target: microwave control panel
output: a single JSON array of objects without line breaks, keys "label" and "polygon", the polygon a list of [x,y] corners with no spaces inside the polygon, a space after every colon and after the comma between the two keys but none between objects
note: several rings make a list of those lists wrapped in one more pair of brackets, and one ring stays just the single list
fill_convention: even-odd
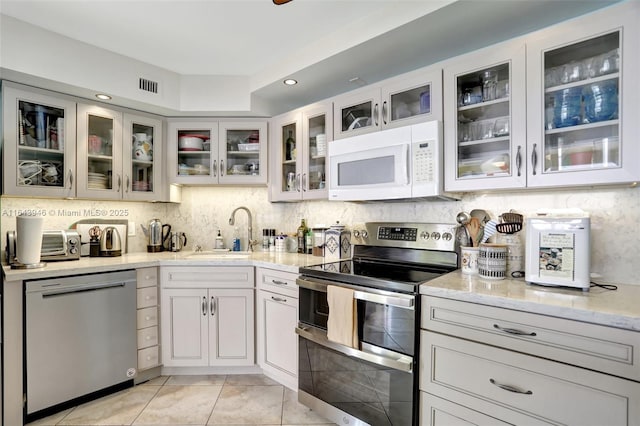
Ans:
[{"label": "microwave control panel", "polygon": [[435,172],[434,167],[436,163],[435,158],[436,154],[435,149],[437,142],[436,140],[428,140],[424,141],[413,143],[412,149],[413,155],[413,183],[426,183],[435,181]]}]

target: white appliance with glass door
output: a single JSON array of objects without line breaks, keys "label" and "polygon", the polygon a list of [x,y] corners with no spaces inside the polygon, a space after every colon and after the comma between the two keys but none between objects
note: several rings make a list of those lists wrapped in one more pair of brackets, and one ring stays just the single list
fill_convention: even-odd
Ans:
[{"label": "white appliance with glass door", "polygon": [[530,157],[527,180],[530,187],[606,184],[636,182],[640,177],[640,145],[638,141],[638,121],[640,114],[638,99],[640,91],[640,56],[638,50],[640,19],[640,3],[627,2],[556,26],[539,33],[527,45],[527,125],[527,135]]}]

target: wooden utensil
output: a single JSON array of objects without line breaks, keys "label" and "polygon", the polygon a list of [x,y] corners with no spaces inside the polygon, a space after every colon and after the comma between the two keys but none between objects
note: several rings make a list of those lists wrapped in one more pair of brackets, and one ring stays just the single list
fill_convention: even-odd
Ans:
[{"label": "wooden utensil", "polygon": [[479,234],[481,229],[481,225],[480,220],[476,217],[471,217],[469,221],[465,226],[471,238],[473,246],[477,248],[479,241]]}]

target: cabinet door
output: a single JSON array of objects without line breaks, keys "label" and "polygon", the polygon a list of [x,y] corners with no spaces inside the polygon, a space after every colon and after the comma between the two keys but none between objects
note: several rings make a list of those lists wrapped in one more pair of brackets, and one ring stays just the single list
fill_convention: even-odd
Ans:
[{"label": "cabinet door", "polygon": [[545,187],[551,186],[606,184],[634,182],[640,178],[640,147],[637,141],[638,118],[640,114],[637,99],[640,88],[638,77],[640,71],[637,41],[640,9],[635,3],[602,12],[557,26],[544,32],[544,36],[529,43],[527,48],[528,104],[528,134],[531,167],[528,173],[529,186]]},{"label": "cabinet door", "polygon": [[302,134],[301,115],[299,111],[294,111],[274,118],[271,125],[272,130],[271,145],[271,166],[270,201],[296,201],[302,199]]},{"label": "cabinet door", "polygon": [[339,139],[380,130],[382,122],[380,117],[381,111],[381,96],[379,87],[357,90],[338,97],[334,101],[334,139]]},{"label": "cabinet door", "polygon": [[170,183],[185,184],[216,184],[220,173],[218,157],[218,124],[205,121],[184,122],[180,121],[170,121],[168,125],[167,145],[168,165],[168,178]]},{"label": "cabinet door", "polygon": [[77,122],[78,135],[77,140],[77,197],[108,199],[121,199],[124,188],[124,177],[122,171],[122,113],[95,105],[78,104],[77,109],[78,113]]},{"label": "cabinet door", "polygon": [[162,357],[164,366],[207,366],[209,358],[208,334],[209,326],[209,299],[206,289],[163,289],[161,307]]},{"label": "cabinet door", "polygon": [[255,361],[254,352],[254,289],[217,289],[209,291],[209,315],[210,319],[209,330],[209,361],[212,366],[237,365],[253,365]]},{"label": "cabinet door", "polygon": [[164,192],[162,175],[163,153],[163,146],[162,121],[154,118],[125,113],[123,131],[123,152],[124,198],[131,200],[162,200]]},{"label": "cabinet door", "polygon": [[327,154],[329,145],[333,138],[333,125],[331,104],[323,104],[305,108],[302,113],[302,146],[303,150],[302,155],[302,178],[301,183],[303,199],[328,199],[328,185],[327,181],[328,173],[327,166],[328,168]]},{"label": "cabinet door", "polygon": [[458,58],[444,69],[445,154],[444,158],[445,178],[445,191],[466,191],[522,187],[526,186],[525,153],[526,128],[525,67],[525,45],[521,42],[498,45]]},{"label": "cabinet door", "polygon": [[240,184],[267,184],[267,122],[249,122],[239,121],[237,122],[219,122],[219,153],[219,183]]},{"label": "cabinet door", "polygon": [[295,332],[298,319],[298,300],[284,295],[261,290],[258,297],[259,309],[257,310],[260,316],[257,323],[262,325],[259,332],[259,364],[282,371],[293,377],[297,377],[297,336]]},{"label": "cabinet door", "polygon": [[3,194],[19,196],[71,197],[76,195],[75,169],[76,145],[76,103],[64,97],[51,96],[47,92],[38,90],[23,90],[21,86],[3,82],[2,86],[3,106],[2,110],[3,128]]},{"label": "cabinet door", "polygon": [[426,121],[437,120],[442,121],[442,70],[438,68],[424,68],[389,80],[382,84],[382,108],[381,112],[382,128],[390,128],[404,126]]}]

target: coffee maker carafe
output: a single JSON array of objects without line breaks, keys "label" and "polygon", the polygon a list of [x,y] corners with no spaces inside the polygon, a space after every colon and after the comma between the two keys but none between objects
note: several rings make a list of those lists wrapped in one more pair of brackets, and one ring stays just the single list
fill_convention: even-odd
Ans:
[{"label": "coffee maker carafe", "polygon": [[147,248],[147,252],[160,252],[169,248],[169,244],[171,225],[167,224],[162,224],[159,219],[153,219],[149,222],[148,229],[141,225],[143,231],[148,240]]}]

